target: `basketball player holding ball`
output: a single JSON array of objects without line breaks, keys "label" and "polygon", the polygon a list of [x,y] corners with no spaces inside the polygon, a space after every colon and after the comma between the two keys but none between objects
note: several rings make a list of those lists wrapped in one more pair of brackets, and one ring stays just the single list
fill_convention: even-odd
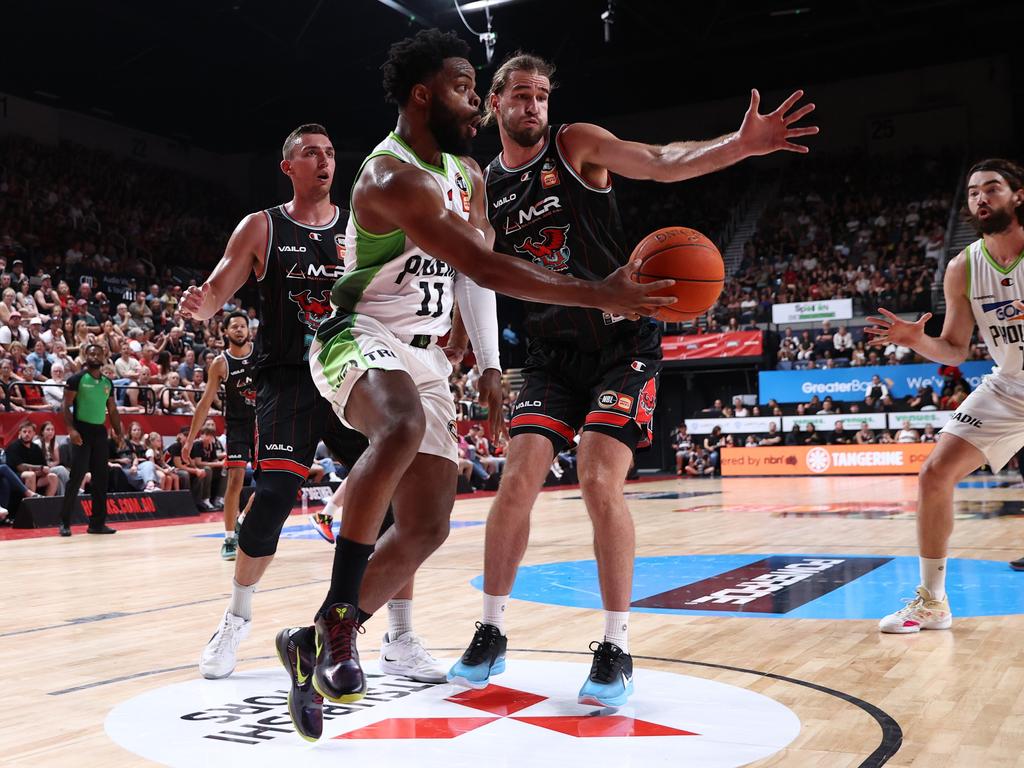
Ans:
[{"label": "basketball player holding ball", "polygon": [[[592,643],[593,666],[579,693],[580,703],[621,707],[633,690],[628,634],[634,553],[634,528],[622,491],[635,448],[649,439],[661,358],[661,331],[648,319],[631,320],[588,309],[530,303],[526,305],[526,329],[530,338],[526,378],[513,411],[508,461],[487,521],[483,615],[471,644],[449,673],[449,681],[479,689],[504,668],[507,642],[504,624],[507,601],[528,542],[531,509],[556,452],[571,444],[580,430],[578,469],[583,498],[592,521],[605,620],[603,641]],[[486,101],[487,121],[497,122],[503,149],[486,170],[488,214],[496,235],[495,250],[533,262],[557,273],[596,282],[627,263],[628,250],[611,184],[611,174],[671,183],[713,172],[749,157],[783,150],[808,152],[791,140],[819,132],[816,127],[791,127],[815,108],[810,103],[791,112],[804,93],[797,90],[776,111],[762,116],[756,90],[739,131],[713,140],[654,146],[621,140],[594,124],[548,125],[548,110],[553,66],[537,56],[519,54],[497,69]]]}]

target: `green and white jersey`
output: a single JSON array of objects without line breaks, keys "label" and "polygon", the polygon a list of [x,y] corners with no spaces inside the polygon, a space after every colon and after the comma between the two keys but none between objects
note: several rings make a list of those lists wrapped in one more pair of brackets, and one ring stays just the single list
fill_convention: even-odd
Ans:
[{"label": "green and white jersey", "polygon": [[1024,384],[1024,314],[1013,306],[1013,302],[1024,298],[1024,252],[1011,265],[1002,268],[988,253],[982,238],[965,248],[968,270],[967,293],[980,334],[997,366],[993,373],[1003,380],[1011,380],[1015,384]]},{"label": "green and white jersey", "polygon": [[[450,330],[454,298],[455,270],[444,262],[428,254],[408,238],[401,229],[384,234],[369,233],[358,223],[358,210],[352,204],[345,236],[345,273],[333,286],[330,298],[335,311],[335,322],[328,322],[319,335],[322,343],[336,332],[339,324],[349,327],[357,323],[360,315],[372,317],[397,335],[442,336]],[[369,160],[382,156],[390,156],[421,169],[436,181],[439,194],[449,209],[468,221],[470,213],[470,202],[473,191],[469,175],[457,157],[442,153],[442,168],[425,163],[397,134],[391,132],[364,161],[357,178]]]}]

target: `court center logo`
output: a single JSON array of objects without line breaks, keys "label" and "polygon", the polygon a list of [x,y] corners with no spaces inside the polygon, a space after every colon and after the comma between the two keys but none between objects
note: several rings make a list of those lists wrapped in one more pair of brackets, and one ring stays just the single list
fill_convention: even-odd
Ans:
[{"label": "court center logo", "polygon": [[815,447],[808,451],[806,455],[806,463],[809,470],[815,473],[822,473],[827,471],[831,465],[831,457],[827,449],[819,447]]},{"label": "court center logo", "polygon": [[158,688],[117,705],[106,718],[106,734],[127,750],[164,765],[180,766],[245,764],[248,768],[277,767],[298,759],[304,766],[336,768],[340,760],[372,763],[407,764],[432,768],[477,768],[484,753],[495,757],[521,755],[524,763],[554,768],[567,765],[660,763],[730,768],[748,764],[781,751],[800,732],[800,721],[788,707],[753,691],[706,679],[638,667],[635,678],[637,690],[629,706],[613,712],[577,704],[576,692],[590,668],[582,663],[538,662],[511,658],[507,672],[482,692],[446,685],[423,684],[378,673],[375,664],[368,664],[369,690],[362,702],[324,706],[324,737],[312,748],[295,733],[287,712],[288,677],[279,669],[237,672],[225,681],[195,679]]},{"label": "court center logo", "polygon": [[[750,553],[744,554],[689,555],[641,557],[635,561],[631,611],[663,614],[741,618],[856,620],[878,619],[899,607],[898,597],[912,597],[914,586],[920,582],[918,557],[835,553]],[[954,614],[959,617],[978,616],[1024,615],[1024,592],[1021,588],[1021,576],[1001,561],[953,558],[947,561],[947,591]],[[517,600],[594,610],[602,609],[597,566],[595,560],[578,560],[520,566],[511,596]],[[480,575],[470,582],[477,590],[483,590],[483,579]]]}]

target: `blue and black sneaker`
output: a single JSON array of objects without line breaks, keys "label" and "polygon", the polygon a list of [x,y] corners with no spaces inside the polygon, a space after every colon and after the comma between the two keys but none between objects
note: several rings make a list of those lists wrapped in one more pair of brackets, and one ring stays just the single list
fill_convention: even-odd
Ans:
[{"label": "blue and black sneaker", "polygon": [[616,645],[607,641],[599,643],[595,641],[590,644],[590,648],[594,653],[594,657],[589,675],[580,691],[578,699],[580,704],[608,707],[620,707],[626,704],[629,697],[634,691],[632,657]]},{"label": "blue and black sneaker", "polygon": [[490,682],[490,676],[505,672],[505,655],[507,647],[507,639],[496,626],[477,622],[473,640],[459,661],[454,664],[447,674],[448,682],[478,690],[486,687]]}]

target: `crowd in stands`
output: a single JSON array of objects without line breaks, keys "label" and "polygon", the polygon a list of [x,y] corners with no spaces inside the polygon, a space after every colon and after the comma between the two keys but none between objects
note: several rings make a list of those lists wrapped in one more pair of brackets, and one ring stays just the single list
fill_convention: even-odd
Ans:
[{"label": "crowd in stands", "polygon": [[751,240],[747,244],[743,262],[719,303],[719,312],[726,317],[738,316],[741,323],[770,320],[771,304],[851,297],[855,314],[869,314],[881,306],[897,312],[925,311],[930,305],[932,279],[943,249],[957,167],[947,158],[857,156],[821,158],[790,166],[781,184],[781,193],[766,209]]},{"label": "crowd in stands", "polygon": [[239,207],[225,190],[192,176],[66,142],[55,146],[36,142],[28,138],[10,135],[0,137],[0,248],[8,252],[8,261],[22,257],[34,270],[75,278],[79,273],[130,275],[140,281],[160,275],[162,285],[168,282],[170,265],[187,264],[203,269],[217,263]]},{"label": "crowd in stands", "polygon": [[[780,370],[821,369],[848,367],[895,365],[924,362],[926,361],[907,347],[891,343],[883,345],[871,345],[872,337],[865,332],[865,326],[853,328],[843,325],[834,325],[826,319],[818,329],[794,331],[790,326],[782,329],[779,335],[776,356],[776,368]],[[975,335],[968,350],[967,360],[989,360],[987,345]]]}]

